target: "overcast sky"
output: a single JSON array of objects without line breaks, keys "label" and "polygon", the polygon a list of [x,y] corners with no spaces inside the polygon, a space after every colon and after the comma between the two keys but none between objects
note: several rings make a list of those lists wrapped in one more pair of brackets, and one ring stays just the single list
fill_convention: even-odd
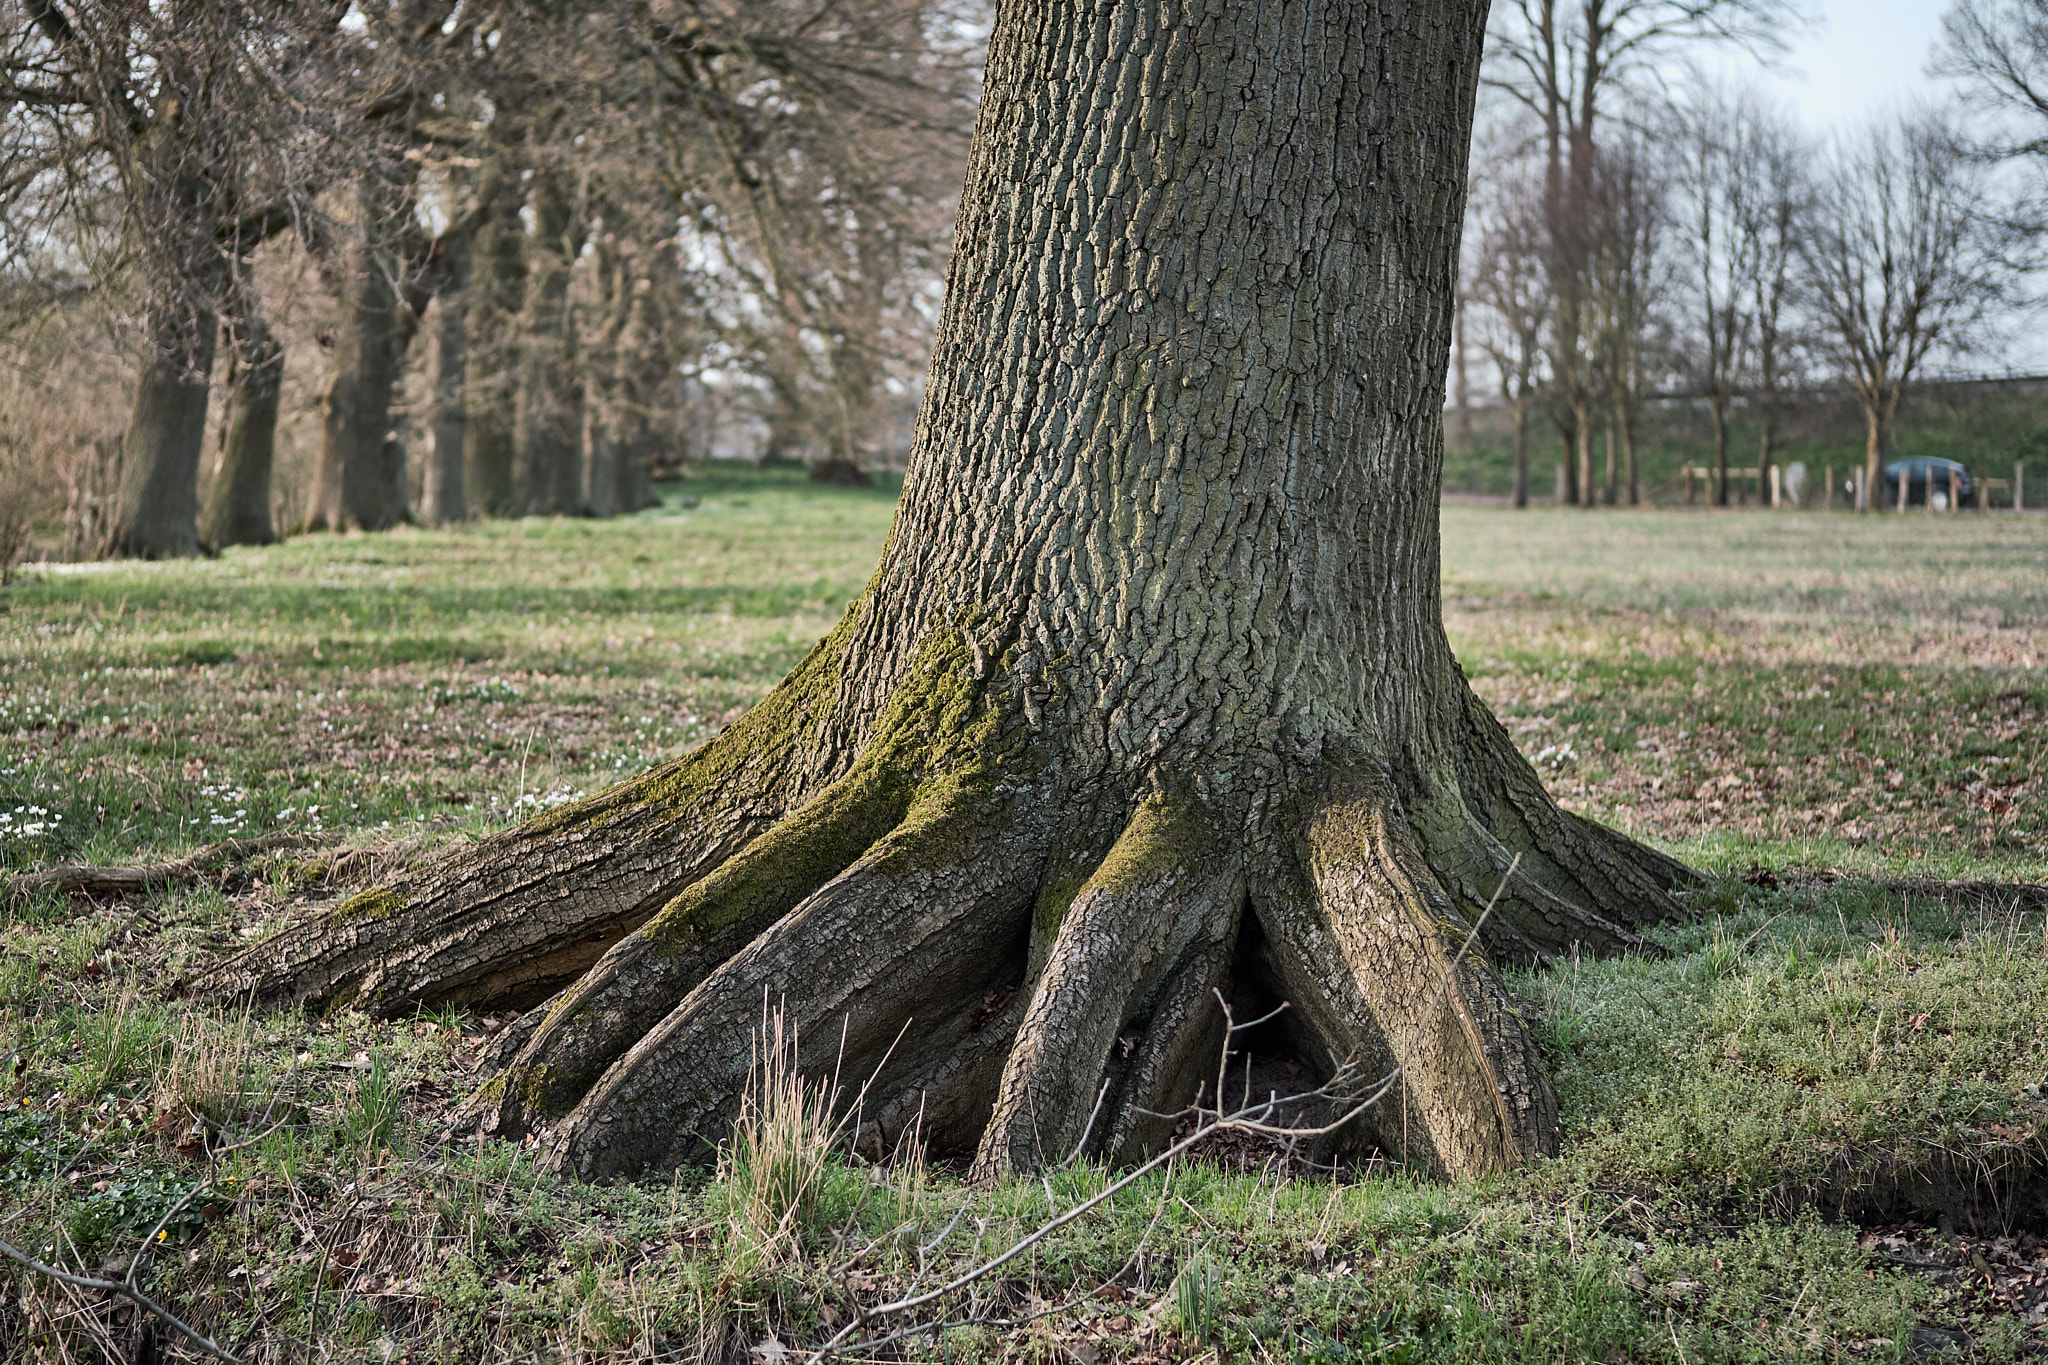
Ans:
[{"label": "overcast sky", "polygon": [[1931,80],[1924,72],[1939,31],[1947,0],[1821,0],[1825,23],[1795,41],[1780,70],[1762,75],[1760,82],[1793,105],[1805,123],[1816,131],[1833,131],[1921,95],[1936,96],[1947,83]]}]

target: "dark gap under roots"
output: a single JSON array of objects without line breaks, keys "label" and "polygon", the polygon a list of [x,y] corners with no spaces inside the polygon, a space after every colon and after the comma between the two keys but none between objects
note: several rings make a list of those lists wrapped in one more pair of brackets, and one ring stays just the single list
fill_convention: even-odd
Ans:
[{"label": "dark gap under roots", "polygon": [[[1311,1094],[1331,1082],[1342,1059],[1331,1057],[1306,1014],[1289,1001],[1271,958],[1268,938],[1256,912],[1248,910],[1240,927],[1232,961],[1223,991],[1234,1021],[1242,1025],[1264,1020],[1232,1038],[1220,1106],[1227,1112],[1276,1096],[1283,1099]],[[1299,1128],[1322,1127],[1340,1117],[1344,1107],[1334,1099],[1317,1096],[1281,1106],[1271,1121]],[[1313,1160],[1326,1161],[1345,1148],[1362,1145],[1362,1135],[1348,1131],[1317,1139],[1305,1145]],[[1204,1104],[1214,1104],[1218,1097],[1209,1095]]]}]

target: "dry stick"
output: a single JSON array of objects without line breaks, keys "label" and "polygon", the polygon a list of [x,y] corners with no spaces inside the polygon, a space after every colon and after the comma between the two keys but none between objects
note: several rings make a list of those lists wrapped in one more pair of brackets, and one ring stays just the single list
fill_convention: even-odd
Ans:
[{"label": "dry stick", "polygon": [[[1082,1217],[1150,1173],[1219,1131],[1238,1130],[1295,1138],[1323,1136],[1347,1125],[1387,1096],[1399,1082],[1426,1029],[1419,1024],[1396,1066],[1373,1092],[1334,1122],[1313,1128],[1281,1127],[1261,1122],[1285,1101],[1272,1100],[1226,1115],[1221,1112],[1222,1096],[1218,1095],[1217,1117],[1145,1162],[1095,1196],[1053,1218],[997,1256],[923,1295],[911,1295],[864,1311],[856,1304],[853,1319],[809,1355],[813,1365],[834,1353],[847,1337],[870,1320],[913,1310],[972,1284],[1019,1256],[1062,1227]],[[1442,992],[1424,1016],[1424,1024],[1442,1008],[1455,988],[1454,974],[1482,930],[1520,861],[1517,854],[1466,940],[1442,973]],[[1337,1076],[1309,1096],[1327,1092],[1346,1077],[1342,1067]]]},{"label": "dry stick", "polygon": [[226,840],[177,860],[142,866],[62,866],[16,876],[9,884],[10,893],[17,896],[43,891],[110,896],[187,883],[219,870],[276,849],[304,846],[316,841],[313,835],[301,832],[279,832],[250,839]]},{"label": "dry stick", "polygon": [[239,1365],[237,1358],[214,1342],[202,1335],[129,1283],[76,1275],[38,1261],[1,1239],[0,1254],[35,1272],[70,1286],[117,1294],[128,1299],[169,1325],[196,1348],[231,1365]]},{"label": "dry stick", "polygon": [[[971,1315],[930,1324],[919,1324],[885,1336],[856,1344],[859,1351],[870,1352],[906,1339],[929,1334],[937,1334],[958,1326],[975,1325],[1013,1329],[1071,1309],[1079,1304],[1099,1300],[1104,1287],[1120,1280],[1143,1256],[1164,1214],[1173,1176],[1170,1163],[1153,1216],[1131,1253],[1102,1286],[1060,1304],[1018,1318],[991,1318]],[[958,1222],[961,1214],[957,1214],[937,1241],[927,1244],[928,1248],[937,1246]],[[924,1276],[921,1271],[918,1281],[913,1283],[912,1291]]]}]

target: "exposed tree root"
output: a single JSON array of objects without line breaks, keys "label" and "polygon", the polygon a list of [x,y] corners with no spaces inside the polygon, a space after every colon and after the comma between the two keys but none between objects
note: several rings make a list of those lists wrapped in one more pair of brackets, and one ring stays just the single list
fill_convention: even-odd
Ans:
[{"label": "exposed tree root", "polygon": [[[1157,1021],[1167,1036],[1150,1040],[1155,1003],[1174,1003],[1167,972],[1205,957],[1223,960],[1244,902],[1243,869],[1196,800],[1155,797],[1143,804],[1117,843],[1055,923],[1052,945],[1004,1069],[991,1120],[980,1143],[974,1173],[984,1179],[1061,1162],[1095,1134],[1088,1127],[1106,1100],[1111,1114],[1100,1137],[1130,1131],[1133,1109],[1164,1103],[1182,1080],[1177,1034],[1189,1027],[1188,1008],[1168,1008]],[[1149,1042],[1130,1095],[1104,1093],[1127,1069],[1112,1053],[1133,1051],[1142,1041]]]},{"label": "exposed tree root", "polygon": [[331,912],[213,968],[193,983],[199,989],[322,1008],[351,1005],[391,1017],[443,1002],[536,1004],[577,979],[614,943],[703,876],[715,870],[850,766],[851,753],[828,726],[848,624],[844,622],[763,702],[711,743],[652,772],[490,838],[466,853],[350,898]]},{"label": "exposed tree root", "polygon": [[1468,950],[1480,907],[1500,898],[1483,931],[1492,957],[1541,960],[1583,943],[1591,952],[1642,949],[1638,927],[1675,911],[1668,889],[1684,869],[1556,808],[1500,729],[1477,710],[1448,778],[1397,780],[1375,756],[1325,756],[1292,795],[1229,800],[1165,772],[1128,797],[1068,778],[1035,744],[1030,701],[982,680],[992,650],[943,633],[924,651],[852,762],[822,761],[802,737],[822,728],[823,689],[778,692],[786,723],[740,726],[697,756],[510,832],[447,864],[368,893],[215,971],[214,983],[329,1006],[350,1002],[387,1013],[438,1000],[533,1005],[492,1049],[493,1077],[466,1106],[461,1121],[490,1134],[540,1136],[551,1162],[587,1179],[706,1160],[739,1113],[764,1007],[780,1008],[801,1037],[800,1067],[862,1096],[855,1142],[880,1152],[912,1125],[940,1149],[975,1152],[975,1174],[990,1179],[1086,1156],[1129,1162],[1157,1147],[1207,1082],[1224,1033],[1216,994],[1245,988],[1288,1004],[1284,1030],[1313,1081],[1402,1073],[1386,1104],[1324,1140],[1322,1155],[1368,1141],[1450,1174],[1498,1170],[1555,1145],[1555,1100],[1486,952]]},{"label": "exposed tree root", "polygon": [[891,1096],[909,1074],[928,1076],[977,1029],[977,1009],[986,989],[1021,970],[1025,950],[1024,917],[1038,883],[1046,839],[1035,801],[1021,795],[955,790],[933,794],[871,852],[707,977],[684,1001],[615,1063],[555,1132],[549,1148],[561,1165],[588,1180],[704,1159],[730,1129],[753,1061],[751,1038],[765,1001],[772,999],[786,1012],[801,1038],[799,1063],[808,1074],[838,1074]]}]

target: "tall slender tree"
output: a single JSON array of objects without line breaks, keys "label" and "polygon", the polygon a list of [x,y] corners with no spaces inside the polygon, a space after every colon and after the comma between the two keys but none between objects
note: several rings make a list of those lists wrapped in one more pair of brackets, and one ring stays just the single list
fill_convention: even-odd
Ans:
[{"label": "tall slender tree", "polygon": [[1766,54],[1781,50],[1785,33],[1804,23],[1806,6],[1789,0],[1505,0],[1493,9],[1488,83],[1533,116],[1542,148],[1544,213],[1554,317],[1551,325],[1553,408],[1563,446],[1566,490],[1573,501],[1591,501],[1592,490],[1581,488],[1581,468],[1589,469],[1595,377],[1584,333],[1595,227],[1598,151],[1619,94],[1681,47],[1706,43],[1731,45]]},{"label": "tall slender tree", "polygon": [[1470,311],[1469,334],[1495,367],[1512,426],[1513,474],[1511,501],[1516,508],[1527,507],[1529,493],[1528,422],[1543,382],[1549,301],[1544,270],[1544,238],[1539,203],[1532,187],[1503,169],[1480,178],[1483,205],[1472,221],[1479,231],[1471,273],[1464,286]]},{"label": "tall slender tree", "polygon": [[1820,321],[1826,349],[1859,398],[1866,424],[1866,463],[1855,490],[1857,510],[1872,510],[1892,444],[1900,402],[1937,346],[1961,353],[1972,345],[2011,286],[1981,168],[1962,152],[1952,131],[1938,115],[1925,110],[1873,122],[1836,146],[1818,193],[1802,255],[1808,298]]}]

